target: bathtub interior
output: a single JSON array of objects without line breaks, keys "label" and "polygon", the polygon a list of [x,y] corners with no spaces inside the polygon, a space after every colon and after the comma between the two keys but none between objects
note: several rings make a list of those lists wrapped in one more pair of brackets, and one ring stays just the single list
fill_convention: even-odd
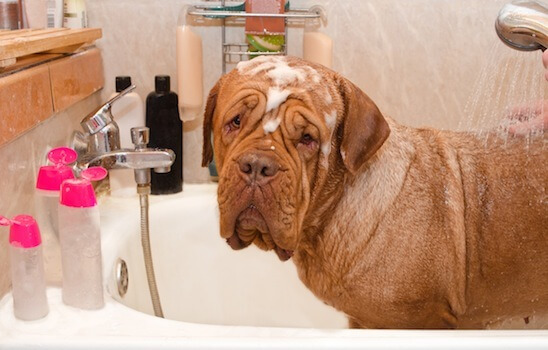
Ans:
[{"label": "bathtub interior", "polygon": [[[262,251],[254,247],[234,252],[219,235],[218,221],[219,217],[216,195],[216,184],[200,185],[186,184],[183,193],[169,196],[150,196],[150,232],[154,267],[164,315],[169,319],[197,323],[224,325],[315,328],[348,328],[348,322],[344,315],[320,301],[300,282],[295,266],[291,261],[281,262],[274,253]],[[107,289],[113,298],[127,306],[149,314],[153,314],[141,248],[138,199],[134,198],[107,198],[102,205],[103,249]],[[127,263],[129,276],[127,293],[121,298],[116,283],[116,261],[121,258]]]}]

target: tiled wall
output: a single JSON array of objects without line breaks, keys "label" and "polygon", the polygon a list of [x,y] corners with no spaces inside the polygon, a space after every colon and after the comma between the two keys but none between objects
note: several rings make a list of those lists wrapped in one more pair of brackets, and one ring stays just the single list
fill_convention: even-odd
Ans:
[{"label": "tiled wall", "polygon": [[[450,129],[475,127],[484,128],[498,124],[504,116],[504,109],[516,104],[543,97],[546,90],[539,53],[520,53],[504,46],[495,35],[493,23],[499,10],[508,0],[352,0],[338,1],[316,0],[291,0],[291,7],[308,7],[314,4],[321,4],[327,9],[328,23],[324,31],[334,39],[334,69],[351,79],[374,99],[384,113],[405,124],[417,126],[425,125]],[[183,5],[196,2],[189,0],[87,0],[89,25],[103,28],[103,37],[97,44],[102,50],[105,73],[105,87],[99,96],[94,96],[47,121],[22,137],[0,148],[0,158],[4,166],[0,168],[0,214],[11,215],[24,211],[31,199],[32,177],[44,155],[46,147],[63,144],[82,117],[113,92],[115,75],[131,75],[142,98],[153,89],[154,74],[168,74],[172,76],[172,87],[176,88],[175,49],[175,32],[178,13]],[[192,182],[208,180],[207,171],[200,167],[202,134],[201,120],[185,124],[184,143],[184,180]],[[194,28],[203,37],[204,55],[204,96],[221,74],[220,28],[214,26]],[[290,28],[289,33],[289,54],[301,56],[302,28]],[[7,287],[6,245],[0,242],[0,296]],[[230,35],[244,37],[237,27]]]},{"label": "tiled wall", "polygon": [[[334,69],[349,78],[370,95],[384,113],[405,124],[416,126],[431,126],[450,129],[494,126],[504,115],[504,109],[514,104],[543,97],[547,85],[543,80],[540,52],[522,53],[508,48],[500,42],[494,30],[494,22],[499,10],[509,0],[351,0],[339,1],[317,0],[290,0],[291,7],[307,8],[315,4],[323,5],[327,11],[328,23],[324,31],[334,39]],[[88,0],[89,24],[103,28],[103,38],[99,43],[104,55],[106,80],[103,98],[114,90],[114,76],[124,74],[131,75],[138,87],[137,91],[144,98],[153,88],[154,74],[168,74],[172,76],[172,87],[176,88],[175,47],[175,30],[179,11],[186,4],[197,2],[193,0]],[[194,29],[202,36],[204,51],[204,97],[221,74],[221,30],[214,26],[201,26]],[[184,176],[186,181],[207,181],[207,171],[201,168],[201,120],[185,124],[184,143]],[[302,27],[289,29],[289,54],[299,56],[302,52]],[[229,34],[239,42],[243,41],[242,28],[233,28]]]}]

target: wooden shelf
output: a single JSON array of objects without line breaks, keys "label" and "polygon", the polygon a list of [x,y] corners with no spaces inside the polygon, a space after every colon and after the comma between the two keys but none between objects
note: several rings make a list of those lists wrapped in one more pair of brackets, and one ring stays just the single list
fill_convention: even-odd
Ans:
[{"label": "wooden shelf", "polygon": [[49,29],[26,29],[0,32],[0,69],[16,64],[17,60],[29,55],[39,53],[54,53],[61,54],[74,52],[84,45],[92,42],[102,37],[102,32],[100,28],[69,29],[67,28],[53,28]]}]

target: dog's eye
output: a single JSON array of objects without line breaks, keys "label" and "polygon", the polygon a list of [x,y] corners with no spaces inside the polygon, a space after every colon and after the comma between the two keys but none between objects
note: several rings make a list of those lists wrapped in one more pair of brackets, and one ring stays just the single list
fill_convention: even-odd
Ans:
[{"label": "dog's eye", "polygon": [[237,115],[237,116],[233,118],[230,124],[231,128],[234,129],[239,129],[241,124],[240,115]]},{"label": "dog's eye", "polygon": [[309,134],[304,134],[301,138],[300,143],[305,145],[309,145],[310,144],[315,141],[314,140],[313,137]]}]

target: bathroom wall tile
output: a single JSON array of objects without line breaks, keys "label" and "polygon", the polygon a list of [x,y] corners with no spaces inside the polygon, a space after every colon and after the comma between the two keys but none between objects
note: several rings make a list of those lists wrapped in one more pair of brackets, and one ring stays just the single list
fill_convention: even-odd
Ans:
[{"label": "bathroom wall tile", "polygon": [[6,76],[0,79],[0,104],[1,108],[0,129],[0,145],[5,143],[44,120],[52,114],[53,110],[48,68],[45,66],[39,66],[19,73]]},{"label": "bathroom wall tile", "polygon": [[[96,93],[91,96],[63,111],[52,116],[34,128],[29,130],[20,137],[0,146],[0,157],[3,165],[0,169],[0,214],[8,217],[12,217],[18,214],[26,214],[35,215],[34,198],[34,187],[38,168],[45,163],[47,153],[51,148],[68,145],[73,130],[80,130],[79,121],[101,103],[100,93]],[[56,238],[47,230],[42,227],[42,238],[43,242],[46,276],[48,283],[60,283],[59,247]],[[0,226],[0,297],[6,293],[10,287],[7,228]],[[21,104],[21,108],[25,107]]]},{"label": "bathroom wall tile", "polygon": [[51,86],[53,98],[54,108],[56,112],[63,110],[75,103],[90,95],[104,86],[104,77],[101,53],[99,49],[95,48],[53,62],[49,65],[51,80]]}]

